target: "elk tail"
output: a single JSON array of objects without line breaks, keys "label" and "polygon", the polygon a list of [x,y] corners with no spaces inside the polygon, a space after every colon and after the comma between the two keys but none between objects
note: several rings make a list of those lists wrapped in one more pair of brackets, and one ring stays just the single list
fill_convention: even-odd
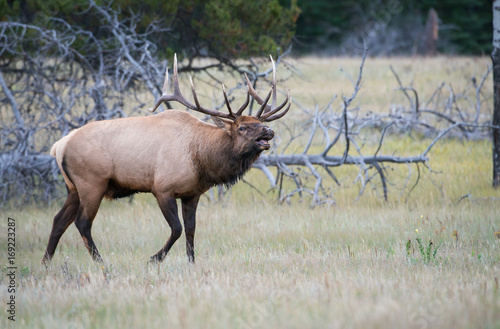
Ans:
[{"label": "elk tail", "polygon": [[56,161],[60,169],[66,184],[71,191],[75,187],[69,176],[67,172],[66,164],[64,161],[64,157],[66,146],[71,137],[76,130],[75,130],[70,133],[54,143],[50,151],[50,155],[56,157]]}]

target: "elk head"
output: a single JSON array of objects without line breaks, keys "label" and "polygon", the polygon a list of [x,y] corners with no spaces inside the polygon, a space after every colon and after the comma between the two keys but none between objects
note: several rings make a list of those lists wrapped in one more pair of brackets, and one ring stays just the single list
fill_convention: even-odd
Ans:
[{"label": "elk head", "polygon": [[[208,109],[200,105],[193,82],[190,76],[190,83],[195,104],[192,103],[183,96],[180,90],[178,81],[177,58],[175,54],[174,58],[173,79],[173,94],[168,94],[169,75],[167,67],[162,95],[157,101],[154,106],[150,111],[153,112],[160,106],[162,102],[173,101],[177,101],[192,110],[200,112],[211,116],[211,118],[218,127],[226,132],[233,140],[233,144],[239,153],[254,152],[258,155],[263,151],[270,148],[269,142],[274,136],[274,132],[262,123],[273,121],[282,117],[289,111],[291,104],[290,92],[288,90],[286,98],[278,107],[276,104],[276,76],[275,63],[270,55],[273,71],[273,80],[271,89],[264,100],[253,88],[245,72],[245,77],[247,84],[247,95],[246,100],[242,106],[235,112],[231,107],[225,88],[224,84],[222,84],[222,89],[228,113],[221,112],[217,110]],[[250,95],[260,106],[255,116],[246,116],[242,114],[249,104]],[[272,96],[272,105],[267,104]]]}]

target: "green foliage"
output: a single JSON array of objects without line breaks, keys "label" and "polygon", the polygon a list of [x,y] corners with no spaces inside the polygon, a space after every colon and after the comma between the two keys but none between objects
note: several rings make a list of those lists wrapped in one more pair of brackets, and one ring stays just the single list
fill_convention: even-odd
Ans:
[{"label": "green foliage", "polygon": [[[463,54],[479,54],[490,53],[492,49],[492,6],[490,1],[448,0],[426,0],[417,2],[412,0],[383,0],[377,1],[363,0],[353,1],[345,0],[339,1],[317,0],[298,0],[298,4],[302,12],[297,22],[296,33],[299,43],[298,47],[301,51],[309,52],[319,45],[327,45],[338,46],[345,34],[370,27],[372,22],[377,22],[377,13],[391,13],[391,16],[378,15],[385,19],[386,23],[400,30],[408,27],[409,22],[416,22],[422,29],[426,22],[428,10],[433,7],[437,12],[440,22],[439,39],[447,42],[438,42],[439,51],[447,53],[456,52]],[[396,13],[390,10],[396,6],[401,9]]]},{"label": "green foliage", "polygon": [[328,42],[336,43],[340,42],[342,36],[342,32],[353,28],[352,21],[354,15],[355,9],[360,4],[350,1],[341,1],[319,0],[308,1],[304,0],[298,0],[299,6],[302,12],[297,22],[296,34],[299,41],[314,41],[320,38],[326,38]]},{"label": "green foliage", "polygon": [[[234,0],[222,1],[212,0],[208,1],[196,0],[180,1],[140,0],[116,0],[111,3],[111,7],[118,12],[120,21],[135,28],[138,33],[147,33],[150,24],[156,24],[171,31],[149,36],[159,47],[159,52],[166,56],[174,52],[182,52],[189,57],[205,56],[229,59],[276,53],[276,49],[287,47],[290,43],[294,34],[295,22],[300,12],[295,1],[291,2],[288,7],[281,6],[278,0],[267,1],[263,0],[252,1]],[[95,8],[91,8],[88,0],[38,0],[26,2],[14,0],[10,6],[8,0],[0,0],[1,20],[11,19],[45,27],[49,18],[58,18],[87,31],[91,31],[94,35],[105,37],[109,31],[101,30],[101,25],[95,18]],[[95,0],[97,6],[107,6],[109,1]]]},{"label": "green foliage", "polygon": [[[173,29],[170,33],[155,37],[165,55],[182,50],[189,56],[209,55],[229,58],[268,54],[287,46],[296,33],[297,49],[303,52],[311,52],[327,45],[338,46],[347,34],[368,28],[379,19],[387,20],[388,25],[404,30],[410,21],[422,28],[425,24],[428,10],[433,7],[439,15],[440,25],[438,48],[440,52],[454,52],[464,54],[479,54],[490,53],[492,49],[492,12],[491,3],[487,1],[449,0],[425,0],[417,2],[410,0],[382,0],[378,1],[362,0],[355,1],[303,0],[258,0],[254,1],[232,0],[221,1],[211,0],[162,1],[158,0],[114,0],[111,7],[120,11],[122,20],[130,20],[135,13],[140,16],[132,21],[139,31],[145,31],[153,21]],[[99,25],[93,18],[92,10],[88,11],[89,0],[35,0],[31,1],[11,0],[0,0],[0,20],[12,19],[25,22],[42,24],[48,17],[57,17],[88,30],[99,30]],[[108,0],[94,0],[97,5],[108,5]],[[390,16],[376,15],[391,12]],[[394,13],[391,8],[402,9]]]},{"label": "green foliage", "polygon": [[406,256],[410,256],[412,247],[411,239],[409,239],[406,244]]},{"label": "green foliage", "polygon": [[[437,246],[434,247],[434,243],[430,239],[426,245],[422,242],[422,238],[418,234],[417,230],[417,235],[415,239],[417,243],[417,247],[421,257],[422,263],[429,263],[435,260],[437,255],[438,250],[441,245],[441,241]],[[416,261],[417,259],[410,256],[414,252],[414,248],[412,245],[412,241],[413,240],[409,239],[406,244],[406,254],[407,258]]]},{"label": "green foliage", "polygon": [[296,5],[292,5],[294,12],[283,7],[276,1],[252,1],[233,0],[222,3],[215,1],[208,2],[204,7],[203,15],[191,20],[193,29],[199,32],[199,37],[204,40],[213,52],[225,57],[246,57],[255,53],[262,54],[273,53],[277,47],[283,47],[289,43],[293,35],[293,21],[298,13]]}]

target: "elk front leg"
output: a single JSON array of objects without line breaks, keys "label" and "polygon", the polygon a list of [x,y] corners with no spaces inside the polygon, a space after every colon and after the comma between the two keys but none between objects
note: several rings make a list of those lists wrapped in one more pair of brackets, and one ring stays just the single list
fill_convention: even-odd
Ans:
[{"label": "elk front leg", "polygon": [[182,209],[184,225],[185,232],[186,238],[186,251],[188,258],[189,262],[193,263],[195,262],[194,249],[194,241],[196,221],[196,211],[199,199],[199,195],[195,197],[186,199],[182,199]]},{"label": "elk front leg", "polygon": [[176,199],[169,196],[156,196],[158,202],[161,210],[163,214],[171,229],[171,234],[164,247],[156,254],[152,256],[150,262],[154,263],[163,261],[168,252],[177,239],[181,236],[182,232],[182,226],[179,220]]}]

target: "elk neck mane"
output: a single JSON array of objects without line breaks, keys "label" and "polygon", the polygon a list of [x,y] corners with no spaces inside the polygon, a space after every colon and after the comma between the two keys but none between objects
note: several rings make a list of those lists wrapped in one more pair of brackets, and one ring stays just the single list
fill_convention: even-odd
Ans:
[{"label": "elk neck mane", "polygon": [[193,163],[197,171],[199,180],[202,186],[207,189],[216,185],[224,185],[229,188],[236,183],[252,166],[262,151],[255,149],[238,149],[228,133],[218,128],[214,127],[210,134],[201,134],[193,142],[191,150],[193,151]]}]

